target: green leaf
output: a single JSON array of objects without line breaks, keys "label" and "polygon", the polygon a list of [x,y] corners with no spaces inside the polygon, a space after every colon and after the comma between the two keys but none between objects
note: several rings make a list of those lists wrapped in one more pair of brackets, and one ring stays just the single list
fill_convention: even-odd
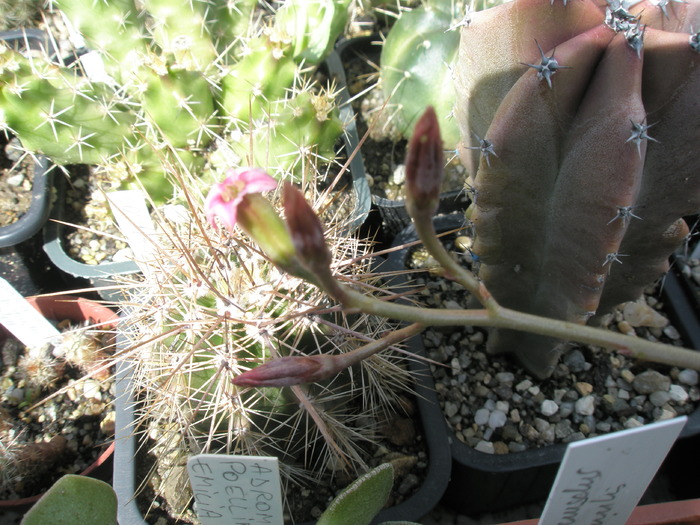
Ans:
[{"label": "green leaf", "polygon": [[385,463],[367,473],[359,478],[345,489],[334,499],[318,521],[316,525],[368,525],[374,517],[382,508],[386,502],[393,487],[394,469],[390,463]]},{"label": "green leaf", "polygon": [[48,490],[26,514],[22,520],[20,525],[76,525],[117,525],[117,500],[115,492],[110,485],[102,481],[85,476],[69,474],[62,477]]}]

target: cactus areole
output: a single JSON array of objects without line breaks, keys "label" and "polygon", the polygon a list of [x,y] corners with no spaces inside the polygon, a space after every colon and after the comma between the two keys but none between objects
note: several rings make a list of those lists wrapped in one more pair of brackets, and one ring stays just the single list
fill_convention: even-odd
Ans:
[{"label": "cactus areole", "polygon": [[[700,75],[697,31],[700,26],[700,1],[626,4],[615,0],[600,8],[591,0],[555,2],[548,0],[518,0],[473,14],[471,24],[462,28],[456,71],[456,113],[460,127],[462,158],[470,172],[468,189],[474,197],[468,215],[473,224],[481,278],[500,304],[524,312],[583,323],[622,302],[635,299],[668,269],[668,257],[690,233],[682,217],[700,210],[700,158],[696,146],[700,138]],[[534,335],[495,329],[488,340],[491,353],[513,352],[533,374],[545,378],[554,370],[561,348],[561,342]]]}]

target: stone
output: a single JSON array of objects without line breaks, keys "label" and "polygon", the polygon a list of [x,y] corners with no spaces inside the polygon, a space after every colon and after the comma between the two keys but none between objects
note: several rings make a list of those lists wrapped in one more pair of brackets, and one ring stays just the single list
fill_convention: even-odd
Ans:
[{"label": "stone", "polygon": [[654,406],[658,407],[662,407],[671,400],[671,395],[669,391],[657,391],[649,395],[649,400]]},{"label": "stone", "polygon": [[678,403],[682,404],[686,402],[689,398],[689,394],[682,386],[678,385],[671,385],[669,391],[669,395],[672,400]]},{"label": "stone", "polygon": [[668,325],[668,319],[649,306],[643,298],[641,300],[626,303],[622,309],[624,320],[633,327],[644,327],[663,328]]},{"label": "stone", "polygon": [[489,417],[488,424],[489,428],[494,429],[500,428],[504,426],[507,420],[507,414],[499,410],[496,410],[491,413]]},{"label": "stone", "polygon": [[575,406],[575,410],[577,414],[584,415],[592,415],[595,411],[595,399],[592,395],[588,395],[583,397],[576,401]]},{"label": "stone", "polygon": [[678,379],[681,383],[692,386],[698,385],[699,380],[699,376],[698,371],[691,369],[685,369],[680,371],[678,375]]},{"label": "stone", "polygon": [[486,441],[481,440],[483,441],[479,441],[475,447],[475,451],[476,450],[480,452],[490,454],[494,454],[495,452],[495,448],[493,443]]},{"label": "stone", "polygon": [[540,409],[540,413],[547,417],[551,416],[555,414],[559,411],[559,407],[556,402],[552,400],[547,399],[542,402]]},{"label": "stone", "polygon": [[474,416],[474,423],[480,426],[485,425],[489,422],[490,410],[483,408],[478,410],[477,410]]},{"label": "stone", "polygon": [[670,378],[654,370],[647,370],[647,371],[637,374],[632,383],[634,390],[638,393],[647,395],[659,391],[668,391],[671,383]]}]

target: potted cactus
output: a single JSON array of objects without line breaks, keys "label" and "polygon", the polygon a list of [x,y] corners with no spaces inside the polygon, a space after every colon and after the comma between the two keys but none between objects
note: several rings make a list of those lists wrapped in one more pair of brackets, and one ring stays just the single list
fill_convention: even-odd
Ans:
[{"label": "potted cactus", "polygon": [[[24,176],[28,176],[31,188],[27,209],[21,214],[4,223],[0,230],[0,247],[7,247],[16,245],[30,238],[40,230],[48,218],[50,206],[50,191],[52,180],[52,175],[48,168],[48,162],[43,156],[28,156],[26,152],[12,155],[12,150],[21,149],[19,145],[15,147],[11,143],[12,135],[8,134],[9,129],[5,128],[5,135],[8,140],[2,144],[6,151],[7,164],[2,167],[8,169],[8,178],[13,173],[21,176],[24,170]],[[29,56],[33,53],[42,53],[50,56],[54,54],[53,48],[45,32],[34,29],[0,31],[0,44]],[[11,198],[7,201],[20,200]]]},{"label": "potted cactus", "polygon": [[[44,153],[55,165],[92,164],[117,185],[144,188],[155,204],[183,198],[183,180],[233,164],[258,164],[280,178],[302,179],[308,163],[320,160],[329,165],[322,177],[332,180],[340,168],[335,160],[335,146],[343,131],[333,86],[315,80],[314,73],[343,29],[348,15],[348,2],[288,2],[276,12],[253,0],[231,5],[221,2],[194,2],[184,6],[179,2],[148,2],[139,7],[131,0],[97,7],[91,2],[69,0],[54,4],[66,15],[91,50],[70,68],[53,62],[48,57],[25,60],[8,50],[3,53],[2,86],[3,125],[14,132],[28,151]],[[52,228],[47,232],[48,253],[55,254],[61,251],[61,233]],[[366,192],[356,188],[355,223],[360,223],[367,208],[361,201]],[[309,26],[325,28],[310,37]],[[362,174],[355,174],[355,185],[365,183]],[[75,273],[85,276],[89,271],[80,267]],[[113,268],[103,268],[100,274],[109,273]],[[11,87],[22,86],[21,94]],[[118,266],[117,272],[130,270]]]},{"label": "potted cactus", "polygon": [[[117,314],[108,308],[91,300],[67,295],[28,297],[27,302],[47,319],[64,325],[61,340],[51,353],[51,347],[29,349],[16,355],[7,333],[3,327],[3,372],[4,387],[1,415],[0,458],[3,494],[17,494],[23,485],[37,486],[37,481],[45,483],[60,476],[58,468],[76,453],[75,447],[94,448],[97,443],[90,443],[88,439],[92,434],[87,434],[83,443],[77,443],[78,424],[95,418],[85,413],[90,400],[98,397],[78,394],[75,387],[69,395],[70,386],[59,389],[51,385],[61,381],[67,367],[76,367],[82,375],[83,380],[89,379],[91,387],[98,387],[100,378],[109,376],[109,353],[114,342]],[[66,416],[65,427],[53,428],[54,436],[49,442],[34,442],[27,439],[29,427],[41,428],[40,420],[50,417],[50,412],[42,411],[40,400],[50,401],[51,396],[64,396],[66,406],[73,406],[73,413]],[[108,476],[106,468],[113,452],[113,444],[99,447],[99,452],[79,474],[94,476]],[[40,498],[40,493],[0,500],[0,512],[25,510]],[[102,406],[101,428],[106,436],[113,432],[108,411]],[[25,370],[25,380],[14,381],[9,378],[21,376]],[[19,416],[23,420],[20,427],[13,424]],[[46,424],[56,427],[60,423],[46,420]],[[66,323],[74,324],[71,331]],[[10,374],[8,367],[16,371]],[[80,380],[72,385],[81,385]]]},{"label": "potted cactus", "polygon": [[[407,487],[403,494],[395,492],[383,519],[417,519],[439,502],[449,477],[450,463],[444,423],[439,413],[422,409],[436,401],[434,392],[422,387],[427,371],[422,363],[409,363],[396,351],[371,359],[332,380],[319,379],[308,385],[282,385],[259,388],[235,381],[237,376],[274,356],[315,356],[331,353],[342,356],[358,349],[376,347],[373,337],[392,332],[392,326],[370,316],[346,314],[328,308],[327,298],[310,284],[281,272],[275,264],[296,266],[284,223],[276,215],[276,208],[259,192],[271,192],[271,202],[276,203],[276,180],[258,168],[231,170],[223,182],[215,183],[203,203],[190,196],[191,211],[183,209],[177,222],[160,217],[155,254],[144,266],[143,277],[123,304],[122,334],[114,482],[119,500],[120,523],[143,523],[144,517],[133,494],[145,482],[134,473],[136,450],[150,451],[154,463],[152,487],[172,515],[192,518],[192,496],[183,459],[198,453],[275,456],[279,458],[283,485],[288,488],[287,511],[296,521],[310,521],[312,507],[322,508],[350,480],[380,462],[392,462],[397,470],[397,486]],[[304,188],[326,220],[337,270],[362,287],[372,286],[370,244],[348,234],[351,218],[326,208],[323,194],[309,182]],[[400,328],[378,343],[386,349],[405,332]],[[249,234],[264,244],[264,251],[253,246]]]}]

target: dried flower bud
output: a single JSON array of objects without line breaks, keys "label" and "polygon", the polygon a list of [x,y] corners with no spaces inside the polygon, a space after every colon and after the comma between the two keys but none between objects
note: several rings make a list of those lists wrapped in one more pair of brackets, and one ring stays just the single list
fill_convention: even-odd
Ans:
[{"label": "dried flower bud", "polygon": [[332,258],[331,254],[325,242],[324,230],[319,218],[308,203],[299,189],[287,181],[283,188],[284,207],[288,228],[299,258],[311,270],[324,273],[329,271]]},{"label": "dried flower bud", "polygon": [[432,106],[429,106],[416,124],[412,137],[409,143],[406,159],[406,198],[408,211],[413,218],[416,211],[422,215],[428,213],[432,216],[435,212],[439,203],[439,195],[444,172],[443,144],[441,139],[439,125],[435,111]]},{"label": "dried flower bud", "polygon": [[288,356],[277,358],[245,372],[235,377],[232,381],[235,385],[243,387],[280,387],[320,381],[336,374],[345,367],[338,356],[324,355],[316,355],[312,356]]}]

